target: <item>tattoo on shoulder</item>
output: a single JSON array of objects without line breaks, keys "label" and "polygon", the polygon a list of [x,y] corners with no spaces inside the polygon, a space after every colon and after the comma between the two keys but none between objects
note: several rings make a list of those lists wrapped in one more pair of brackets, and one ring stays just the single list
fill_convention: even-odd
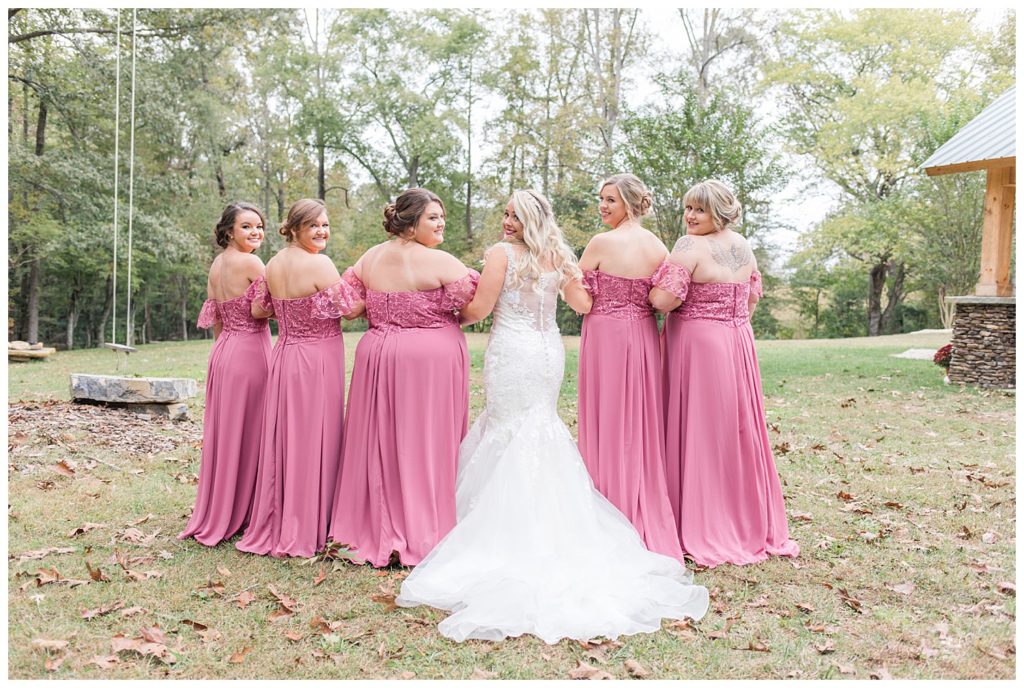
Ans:
[{"label": "tattoo on shoulder", "polygon": [[726,247],[721,242],[712,240],[710,242],[712,257],[714,261],[734,272],[751,262],[753,258],[752,252],[745,242],[736,242]]},{"label": "tattoo on shoulder", "polygon": [[678,239],[673,248],[672,252],[682,251],[683,252],[694,249],[696,245],[695,239],[692,236],[684,235]]}]

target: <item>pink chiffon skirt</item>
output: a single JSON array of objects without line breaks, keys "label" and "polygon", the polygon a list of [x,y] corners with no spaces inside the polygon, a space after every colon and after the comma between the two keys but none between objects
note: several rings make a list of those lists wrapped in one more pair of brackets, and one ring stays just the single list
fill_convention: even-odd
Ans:
[{"label": "pink chiffon skirt", "polygon": [[590,313],[584,319],[580,344],[578,390],[579,449],[596,488],[628,518],[649,550],[683,561],[683,556],[668,495],[664,464],[664,441],[660,345],[656,321],[653,315],[635,320]]},{"label": "pink chiffon skirt", "polygon": [[332,540],[354,549],[357,556],[376,566],[387,565],[395,552],[402,565],[417,565],[456,524],[455,487],[460,443],[468,430],[468,385],[469,359],[464,335],[456,325],[437,328],[370,328],[357,345],[346,419],[343,467],[336,492],[330,534]]},{"label": "pink chiffon skirt", "polygon": [[251,513],[259,454],[266,386],[271,350],[269,328],[258,332],[223,332],[212,347],[208,364],[204,416],[204,431],[197,496],[191,517],[178,539],[193,537],[202,544],[212,547],[246,527]]},{"label": "pink chiffon skirt", "polygon": [[343,337],[339,336],[309,340],[279,340],[273,351],[267,392],[257,488],[250,525],[236,546],[239,550],[260,555],[310,557],[325,545],[333,495],[341,460],[345,374]]},{"label": "pink chiffon skirt", "polygon": [[789,538],[781,486],[767,434],[762,389],[752,330],[748,322],[738,326],[713,320],[683,318],[673,313],[666,318],[664,361],[667,478],[669,494],[676,517],[683,551],[697,562],[710,567],[727,562],[740,565],[762,561],[770,555],[797,556],[800,547]]}]

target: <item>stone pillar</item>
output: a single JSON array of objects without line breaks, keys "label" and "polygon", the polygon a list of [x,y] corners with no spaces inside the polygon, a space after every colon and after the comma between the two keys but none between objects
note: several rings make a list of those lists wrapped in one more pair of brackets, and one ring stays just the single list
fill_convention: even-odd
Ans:
[{"label": "stone pillar", "polygon": [[949,371],[950,382],[974,384],[984,388],[1015,389],[1015,297],[960,296],[947,298],[945,302],[957,304],[953,330],[953,354]]}]

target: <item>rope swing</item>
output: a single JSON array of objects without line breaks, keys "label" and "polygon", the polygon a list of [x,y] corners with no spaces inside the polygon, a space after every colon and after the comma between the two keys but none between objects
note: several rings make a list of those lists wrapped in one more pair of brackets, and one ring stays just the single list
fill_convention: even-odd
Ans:
[{"label": "rope swing", "polygon": [[128,257],[127,295],[126,304],[124,344],[118,344],[116,323],[117,305],[117,285],[119,230],[119,151],[121,70],[120,66],[121,44],[121,25],[120,8],[117,9],[115,100],[113,227],[114,233],[112,275],[112,309],[111,342],[105,343],[105,347],[114,350],[117,362],[117,370],[121,369],[121,357],[116,354],[123,353],[125,366],[127,368],[127,355],[137,350],[132,346],[131,319],[132,243],[133,235],[134,155],[136,72],[136,24],[137,10],[133,8],[132,21],[131,55],[132,61],[131,80],[130,135],[129,171]]}]

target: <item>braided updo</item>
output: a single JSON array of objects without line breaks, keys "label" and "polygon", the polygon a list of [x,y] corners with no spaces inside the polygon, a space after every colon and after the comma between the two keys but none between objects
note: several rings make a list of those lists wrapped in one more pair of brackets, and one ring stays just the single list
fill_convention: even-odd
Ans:
[{"label": "braided updo", "polygon": [[413,187],[400,194],[394,202],[387,205],[384,209],[383,229],[390,234],[396,236],[405,236],[410,229],[415,227],[426,208],[431,202],[438,203],[444,212],[445,208],[440,197],[427,189]]}]

